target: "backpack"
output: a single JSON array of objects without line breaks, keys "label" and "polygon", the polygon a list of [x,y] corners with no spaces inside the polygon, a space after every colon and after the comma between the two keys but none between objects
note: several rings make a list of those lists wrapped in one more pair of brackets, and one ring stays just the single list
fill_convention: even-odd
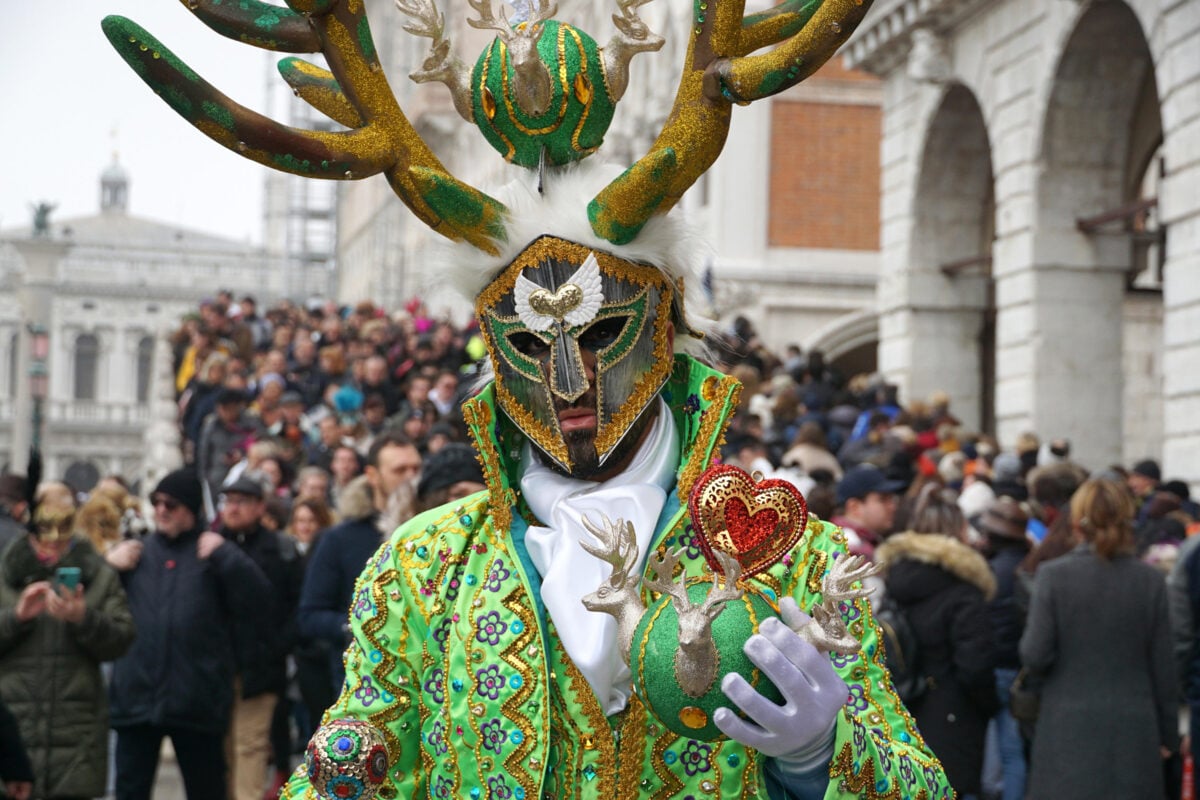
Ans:
[{"label": "backpack", "polygon": [[919,640],[909,619],[907,610],[890,596],[885,596],[874,612],[875,620],[879,626],[886,664],[894,687],[901,700],[907,705],[919,699],[928,690],[929,680],[923,673]]}]

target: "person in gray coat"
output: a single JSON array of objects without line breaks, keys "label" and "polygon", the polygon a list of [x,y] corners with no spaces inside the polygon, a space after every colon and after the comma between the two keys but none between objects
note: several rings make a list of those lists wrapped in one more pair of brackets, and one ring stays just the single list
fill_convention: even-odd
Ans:
[{"label": "person in gray coat", "polygon": [[1019,646],[1023,666],[1043,678],[1040,710],[1032,750],[1028,800],[1111,797],[1126,800],[1160,800],[1165,795],[1163,761],[1178,749],[1177,706],[1178,691],[1170,635],[1165,582],[1161,573],[1133,557],[1133,500],[1123,486],[1108,480],[1091,480],[1083,484],[1070,501],[1071,522],[1083,542],[1067,555],[1043,565],[1037,574],[1027,625]]}]

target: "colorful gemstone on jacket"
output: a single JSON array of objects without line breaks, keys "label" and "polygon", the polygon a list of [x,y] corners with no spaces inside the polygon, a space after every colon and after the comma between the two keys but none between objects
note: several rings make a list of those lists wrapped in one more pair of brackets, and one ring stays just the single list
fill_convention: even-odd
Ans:
[{"label": "colorful gemstone on jacket", "polygon": [[305,756],[306,773],[316,796],[330,800],[371,800],[380,789],[389,769],[388,756],[381,732],[369,723],[351,719],[338,719],[320,727],[310,741]]}]

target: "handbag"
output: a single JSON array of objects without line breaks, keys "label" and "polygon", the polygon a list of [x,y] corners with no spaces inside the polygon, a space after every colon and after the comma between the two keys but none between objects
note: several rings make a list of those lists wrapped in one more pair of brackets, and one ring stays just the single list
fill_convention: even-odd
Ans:
[{"label": "handbag", "polygon": [[1035,723],[1039,714],[1040,698],[1040,690],[1033,685],[1029,671],[1022,668],[1017,675],[1009,689],[1009,710],[1014,719],[1020,722],[1029,723]]}]

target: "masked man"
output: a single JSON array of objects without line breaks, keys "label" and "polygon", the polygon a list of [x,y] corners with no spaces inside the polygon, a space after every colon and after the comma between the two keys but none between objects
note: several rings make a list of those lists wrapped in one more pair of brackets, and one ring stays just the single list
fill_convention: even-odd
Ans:
[{"label": "masked man", "polygon": [[[471,4],[498,37],[471,70],[450,56],[442,20],[430,0],[403,0],[397,6],[413,19],[406,29],[434,39],[431,55],[414,78],[447,82],[458,108],[508,160],[537,171],[490,197],[456,179],[429,152],[386,91],[360,2],[288,2],[304,14],[275,16],[269,37],[229,4],[199,3],[195,12],[221,33],[281,49],[323,49],[334,75],[287,61],[280,68],[305,99],[354,130],[344,134],[303,133],[274,124],[209,90],[139,27],[117,17],[105,21],[110,41],[153,87],[188,98],[171,105],[218,142],[265,164],[329,178],[356,178],[381,171],[418,217],[461,247],[435,275],[472,298],[494,377],[462,410],[483,467],[487,490],[422,514],[400,527],[368,561],[352,597],[344,689],[325,721],[358,720],[380,736],[381,749],[354,744],[359,734],[313,739],[309,768],[296,771],[283,796],[367,796],[374,780],[380,798],[513,798],[857,797],[950,798],[952,791],[891,686],[867,600],[844,603],[840,619],[862,647],[848,655],[828,656],[796,633],[820,600],[823,578],[847,544],[840,529],[813,519],[783,559],[746,581],[777,600],[782,618],[763,621],[744,644],[745,654],[783,695],[777,705],[732,672],[719,678],[728,703],[711,717],[724,736],[708,742],[672,733],[635,694],[612,617],[587,610],[581,600],[609,577],[610,566],[586,552],[584,518],[619,517],[633,526],[641,576],[653,558],[672,553],[689,579],[709,574],[686,506],[689,493],[712,462],[738,398],[739,384],[702,364],[702,326],[687,316],[684,292],[702,258],[670,208],[721,152],[732,107],[791,86],[832,54],[869,8],[870,0],[822,0],[746,17],[735,0],[698,2],[677,102],[651,152],[622,174],[580,160],[599,147],[614,106],[627,86],[631,55],[662,47],[628,2],[619,3],[618,34],[602,49],[581,30],[551,18],[553,3],[515,3],[520,17],[497,20],[488,2]],[[778,49],[750,59],[745,53],[776,42]]]}]

